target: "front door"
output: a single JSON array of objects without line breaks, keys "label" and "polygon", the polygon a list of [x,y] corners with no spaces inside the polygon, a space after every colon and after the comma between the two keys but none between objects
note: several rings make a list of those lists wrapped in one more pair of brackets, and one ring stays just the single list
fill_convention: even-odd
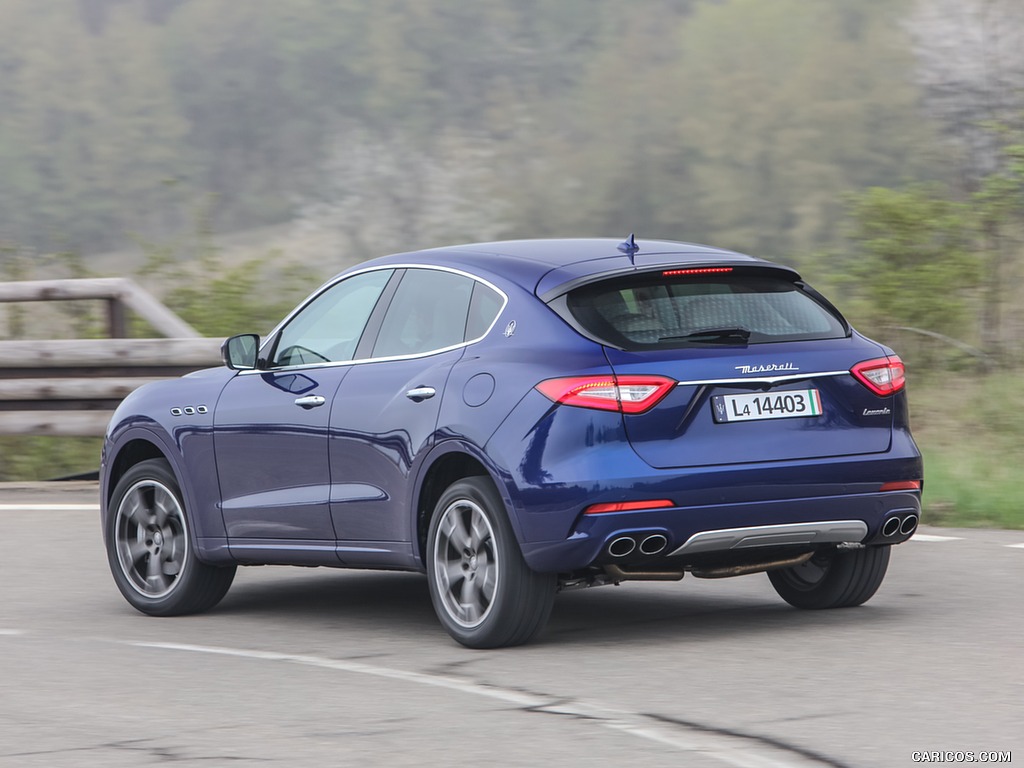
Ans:
[{"label": "front door", "polygon": [[369,319],[394,273],[390,268],[359,273],[327,286],[298,309],[263,347],[258,370],[240,372],[227,384],[216,406],[214,447],[221,490],[223,515],[232,552],[241,559],[274,561],[274,549],[288,550],[287,559],[294,560],[297,552],[308,551],[311,561],[334,550],[335,533],[330,512],[330,466],[328,448],[328,423],[337,390],[348,374]]}]

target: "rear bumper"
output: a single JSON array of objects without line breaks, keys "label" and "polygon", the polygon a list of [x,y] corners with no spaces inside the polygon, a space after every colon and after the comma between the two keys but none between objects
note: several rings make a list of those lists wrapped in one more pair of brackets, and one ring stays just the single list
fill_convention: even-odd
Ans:
[{"label": "rear bumper", "polygon": [[[746,557],[784,549],[808,549],[844,543],[890,544],[908,540],[920,514],[920,494],[911,492],[889,492],[885,493],[854,494],[613,513],[582,516],[569,537],[562,541],[523,544],[524,556],[531,568],[544,572],[566,572],[604,563],[633,564],[669,561],[683,565],[692,562],[704,563]],[[908,521],[904,531],[885,536],[882,530],[887,520],[894,518]],[[609,545],[627,536],[637,543],[636,549],[618,548],[624,555],[609,554]],[[651,537],[664,537],[665,542],[655,553],[653,544],[645,551],[641,545]]]},{"label": "rear bumper", "polygon": [[[855,543],[897,543],[905,538],[878,539],[885,521],[894,515],[920,515],[920,491],[880,491],[885,482],[919,480],[923,477],[922,458],[908,430],[894,428],[887,451],[809,459],[737,462],[727,450],[707,455],[709,462],[700,466],[658,469],[647,463],[631,448],[619,413],[574,407],[555,407],[537,391],[526,396],[485,446],[527,563],[537,572],[566,572],[608,562],[629,564],[629,560],[606,560],[608,545],[617,535],[664,536],[664,545],[658,551],[645,553],[643,562],[668,559],[698,533],[703,552],[681,551],[670,559],[677,564],[690,557],[709,559],[719,554],[728,557],[742,537],[731,543],[728,534],[710,533],[768,526],[861,522],[867,529]],[[666,508],[587,515],[585,511],[592,504],[667,499],[676,506]],[[834,543],[819,537],[837,535],[856,539],[854,532],[818,534],[818,541],[781,543],[761,538],[756,547],[739,547],[749,554],[754,549],[777,550]]]}]

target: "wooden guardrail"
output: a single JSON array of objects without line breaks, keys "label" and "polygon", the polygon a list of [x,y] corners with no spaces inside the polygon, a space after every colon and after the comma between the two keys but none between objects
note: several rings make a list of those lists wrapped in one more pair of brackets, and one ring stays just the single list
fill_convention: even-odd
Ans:
[{"label": "wooden guardrail", "polygon": [[102,300],[108,304],[108,329],[110,338],[122,338],[126,336],[125,310],[132,310],[151,325],[161,335],[174,338],[199,338],[200,334],[132,280],[125,278],[85,278],[30,281],[0,282],[0,303],[15,302],[86,300]]},{"label": "wooden guardrail", "polygon": [[[0,283],[0,302],[71,300],[102,300],[108,302],[110,339],[36,340],[0,341],[0,435],[102,436],[115,407],[128,394],[143,383],[220,365],[220,339],[205,338],[133,282],[122,278],[38,281]],[[155,330],[173,338],[141,339],[117,338],[126,335],[126,310],[131,310],[147,321]]]}]

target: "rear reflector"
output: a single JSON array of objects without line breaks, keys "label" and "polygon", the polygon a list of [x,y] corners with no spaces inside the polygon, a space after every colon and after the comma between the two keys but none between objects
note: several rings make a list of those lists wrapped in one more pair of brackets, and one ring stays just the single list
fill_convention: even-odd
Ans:
[{"label": "rear reflector", "polygon": [[897,356],[893,355],[886,357],[863,361],[854,365],[850,373],[874,393],[880,396],[887,396],[899,391],[904,388],[906,382],[904,362]]},{"label": "rear reflector", "polygon": [[583,513],[587,515],[618,512],[666,508],[675,506],[673,501],[666,499],[624,502],[594,504],[586,508]]},{"label": "rear reflector", "polygon": [[611,376],[568,377],[545,380],[536,385],[536,389],[554,402],[566,405],[635,414],[647,411],[659,402],[676,384],[674,380],[659,376],[631,375]]},{"label": "rear reflector", "polygon": [[921,490],[921,480],[910,480],[908,481],[894,481],[883,483],[880,489],[881,492],[894,491],[917,491]]},{"label": "rear reflector", "polygon": [[662,276],[667,277],[674,276],[712,274],[723,273],[728,273],[733,271],[733,267],[708,267],[706,268],[694,268],[667,270],[662,272]]}]

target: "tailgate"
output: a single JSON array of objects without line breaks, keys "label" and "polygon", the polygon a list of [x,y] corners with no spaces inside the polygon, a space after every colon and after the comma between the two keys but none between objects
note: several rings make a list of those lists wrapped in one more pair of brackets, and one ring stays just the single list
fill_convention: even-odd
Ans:
[{"label": "tailgate", "polygon": [[848,371],[859,362],[884,355],[883,348],[855,334],[848,338],[757,345],[746,348],[675,349],[632,352],[606,347],[606,354],[616,375],[655,374],[673,378],[680,383],[649,412],[624,416],[626,433],[633,448],[649,464],[658,468],[678,468],[740,463],[832,457],[883,452],[889,449],[893,419],[893,396],[878,397]]}]

